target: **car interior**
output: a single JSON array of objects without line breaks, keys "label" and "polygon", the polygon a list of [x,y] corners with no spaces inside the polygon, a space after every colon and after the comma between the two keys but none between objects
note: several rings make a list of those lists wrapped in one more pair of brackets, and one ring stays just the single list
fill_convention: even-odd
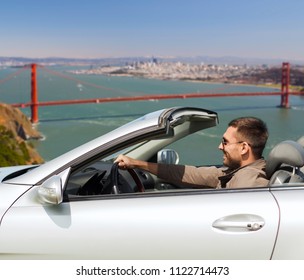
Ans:
[{"label": "car interior", "polygon": [[303,165],[304,167],[304,149],[300,142],[291,141],[290,139],[285,141],[281,142],[274,147],[269,154],[267,159],[266,172],[269,179],[269,185],[279,185],[287,183],[300,183],[304,182]]},{"label": "car interior", "polygon": [[[171,189],[187,189],[184,187],[163,182],[153,175],[148,172],[139,169],[123,170],[119,169],[117,164],[113,164],[113,159],[106,161],[97,161],[90,165],[80,169],[71,176],[66,187],[65,193],[69,198],[73,197],[112,194],[137,193],[166,190]],[[304,147],[298,142],[287,140],[279,143],[272,149],[267,158],[266,173],[270,179],[269,186],[281,185],[291,183],[304,183],[304,174],[302,169],[304,165]],[[172,163],[178,163],[178,154],[172,150],[163,149],[155,156],[150,160],[159,162],[162,161]]]}]

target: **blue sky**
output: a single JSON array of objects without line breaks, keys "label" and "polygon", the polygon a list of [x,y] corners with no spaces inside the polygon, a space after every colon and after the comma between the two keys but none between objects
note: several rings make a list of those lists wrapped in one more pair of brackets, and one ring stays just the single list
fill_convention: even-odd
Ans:
[{"label": "blue sky", "polygon": [[0,56],[47,57],[65,57],[88,58],[134,56],[191,56],[204,55],[217,57],[224,56],[234,56],[254,58],[272,58],[304,60],[304,0],[167,0],[53,0],[49,1],[37,0],[10,0],[1,2],[0,13]]}]

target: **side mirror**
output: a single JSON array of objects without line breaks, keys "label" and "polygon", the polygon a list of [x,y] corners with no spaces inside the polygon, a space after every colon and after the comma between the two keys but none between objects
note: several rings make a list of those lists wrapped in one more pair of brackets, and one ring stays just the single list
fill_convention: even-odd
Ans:
[{"label": "side mirror", "polygon": [[179,156],[177,152],[171,149],[162,149],[164,150],[160,150],[157,155],[157,161],[158,163],[173,164],[178,164],[179,162]]},{"label": "side mirror", "polygon": [[62,184],[61,178],[59,175],[55,175],[45,181],[38,189],[38,196],[40,201],[44,203],[51,204],[55,204],[55,205],[59,204],[63,201],[63,197]]}]

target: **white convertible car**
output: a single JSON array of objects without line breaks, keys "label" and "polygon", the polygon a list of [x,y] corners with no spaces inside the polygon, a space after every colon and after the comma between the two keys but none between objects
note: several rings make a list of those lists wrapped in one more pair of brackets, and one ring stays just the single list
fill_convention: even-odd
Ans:
[{"label": "white convertible car", "polygon": [[179,107],[166,109],[148,114],[40,166],[23,166],[0,168],[0,259],[191,259],[304,259],[304,222],[301,217],[304,212],[304,184],[301,169],[304,164],[304,149],[298,142],[286,141],[280,143],[269,153],[267,170],[270,180],[269,186],[261,188],[231,189],[193,189],[172,185],[140,170],[122,171],[113,162],[119,153],[123,153],[133,157],[156,162],[177,163],[179,155],[169,145],[196,132],[218,125],[218,115],[214,112],[198,108],[187,108]]}]

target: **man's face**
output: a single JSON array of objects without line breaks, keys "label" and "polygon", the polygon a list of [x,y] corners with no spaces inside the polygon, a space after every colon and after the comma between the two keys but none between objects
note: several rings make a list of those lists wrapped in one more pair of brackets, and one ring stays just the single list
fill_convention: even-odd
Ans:
[{"label": "man's face", "polygon": [[228,167],[234,169],[239,168],[241,165],[241,159],[242,161],[241,152],[241,144],[244,142],[242,141],[236,137],[237,135],[237,128],[232,127],[228,127],[226,131],[223,136],[222,142],[220,143],[219,148],[223,153],[223,164]]}]

